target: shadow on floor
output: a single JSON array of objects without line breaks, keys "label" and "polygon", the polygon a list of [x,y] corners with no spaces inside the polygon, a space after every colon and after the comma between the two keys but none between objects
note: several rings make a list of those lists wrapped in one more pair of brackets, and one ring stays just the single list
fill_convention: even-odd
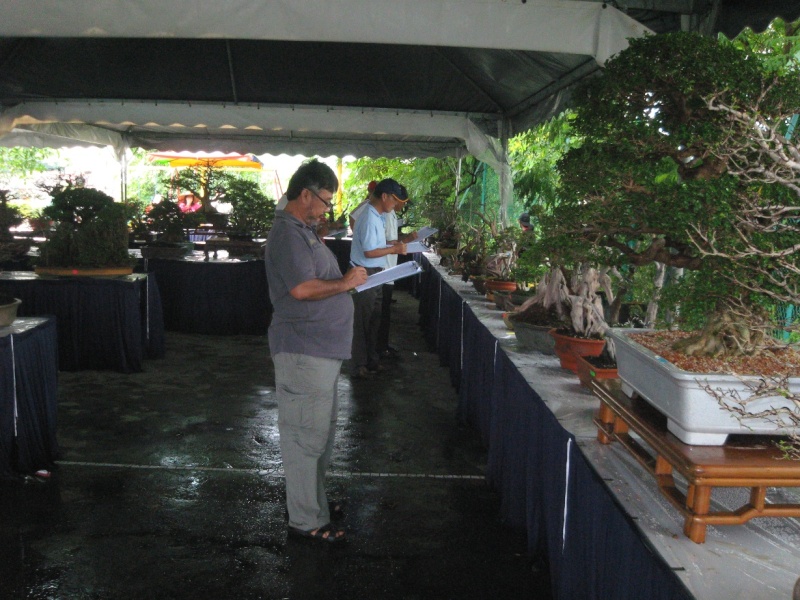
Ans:
[{"label": "shadow on floor", "polygon": [[273,375],[265,338],[252,336],[220,337],[167,333],[167,358],[148,362],[144,373],[130,375],[100,372],[59,373],[59,435],[62,459],[50,478],[3,483],[0,489],[0,598],[88,598],[391,599],[550,598],[549,582],[527,554],[524,534],[506,528],[498,520],[499,497],[482,480],[486,456],[475,432],[460,425],[455,418],[457,397],[435,355],[426,348],[417,324],[417,302],[405,293],[398,293],[393,315],[393,340],[402,356],[380,380],[351,382],[345,374],[339,381],[341,412],[329,487],[330,497],[345,500],[349,542],[331,547],[287,537],[283,499],[284,489],[278,445]]}]

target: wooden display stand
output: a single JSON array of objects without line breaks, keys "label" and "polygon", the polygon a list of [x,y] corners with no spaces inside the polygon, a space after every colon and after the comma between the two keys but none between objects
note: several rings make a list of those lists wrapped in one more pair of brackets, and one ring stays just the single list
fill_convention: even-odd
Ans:
[{"label": "wooden display stand", "polygon": [[[718,446],[694,446],[685,444],[667,431],[665,418],[641,398],[628,398],[621,390],[618,380],[593,381],[590,389],[602,402],[594,420],[598,428],[598,440],[605,445],[618,440],[655,478],[660,491],[685,516],[684,533],[695,543],[704,543],[707,525],[735,525],[744,523],[755,517],[800,517],[800,504],[767,504],[766,489],[770,487],[800,487],[800,462],[782,459],[782,452],[774,445],[774,439],[761,436],[729,436],[744,441]],[[710,511],[711,492],[714,487],[745,487],[751,489],[749,502],[734,511]],[[673,471],[683,477],[688,485],[686,494],[679,490],[673,478]],[[648,449],[630,435],[630,431],[635,432]]]}]

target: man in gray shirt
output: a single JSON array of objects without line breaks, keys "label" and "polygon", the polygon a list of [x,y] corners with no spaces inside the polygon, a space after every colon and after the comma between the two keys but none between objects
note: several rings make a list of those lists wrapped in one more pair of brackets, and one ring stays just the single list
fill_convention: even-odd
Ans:
[{"label": "man in gray shirt", "polygon": [[288,184],[286,209],[277,212],[265,249],[265,261],[270,297],[274,310],[268,334],[270,350],[275,366],[280,443],[285,476],[290,533],[327,542],[344,540],[345,531],[332,525],[325,489],[325,476],[332,450],[338,413],[337,384],[342,361],[350,357],[353,326],[353,302],[349,291],[366,281],[366,269],[352,268],[343,276],[333,253],[321,242],[314,229],[321,215],[330,209],[332,196],[339,188],[335,173],[325,164],[312,159],[300,166]]}]

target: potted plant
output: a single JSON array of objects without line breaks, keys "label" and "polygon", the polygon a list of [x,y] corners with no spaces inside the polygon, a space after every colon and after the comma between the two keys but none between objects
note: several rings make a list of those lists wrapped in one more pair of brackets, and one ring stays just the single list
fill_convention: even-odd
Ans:
[{"label": "potted plant", "polygon": [[188,235],[187,231],[190,224],[197,221],[182,210],[176,201],[165,198],[159,202],[151,205],[146,211],[146,220],[148,229],[156,233],[156,239],[143,246],[141,250],[143,258],[147,259],[154,258],[179,258],[185,255],[193,249],[193,244],[188,241]]},{"label": "potted plant", "polygon": [[[769,332],[782,327],[773,317],[776,306],[800,303],[797,282],[800,227],[796,218],[798,167],[789,157],[798,155],[797,140],[785,134],[800,101],[800,84],[789,63],[796,60],[790,51],[782,63],[769,49],[742,50],[734,44],[687,33],[632,39],[630,47],[608,62],[604,71],[576,93],[574,128],[584,144],[569,150],[559,164],[563,201],[543,218],[541,245],[562,249],[581,249],[601,264],[643,266],[657,262],[684,275],[662,290],[662,308],[679,308],[680,319],[671,324],[697,329],[672,348],[681,355],[715,361],[744,357],[762,358],[783,350]],[[729,432],[776,432],[775,423],[740,422],[740,417],[719,406],[719,399],[706,394],[709,410],[685,410],[686,401],[675,388],[655,381],[655,370],[641,376],[632,375],[630,364],[664,365],[662,353],[629,362],[635,346],[624,343],[631,332],[615,332],[618,370],[627,390],[640,394],[668,416],[670,430],[687,443],[719,443]],[[786,396],[775,386],[771,397],[762,390],[757,394],[777,409]],[[710,425],[712,412],[723,413],[724,426]],[[693,382],[713,379],[700,373],[682,373]],[[785,371],[782,378],[792,385],[795,375]],[[691,323],[687,316],[703,315]],[[763,411],[755,409],[747,412],[754,416]]]},{"label": "potted plant", "polygon": [[230,182],[226,192],[226,199],[232,207],[225,233],[226,239],[211,239],[206,242],[208,247],[213,247],[217,242],[226,249],[230,256],[260,255],[264,242],[273,222],[275,211],[275,202],[265,194],[256,182],[243,179],[235,179]]},{"label": "potted plant", "polygon": [[514,325],[514,329],[522,344],[550,354],[554,353],[559,356],[562,367],[577,373],[576,355],[599,355],[605,344],[604,335],[608,328],[603,318],[602,307],[597,291],[601,284],[601,277],[598,271],[587,264],[583,264],[572,270],[557,266],[542,277],[533,296],[511,313],[510,318]]},{"label": "potted plant", "polygon": [[100,190],[68,184],[64,187],[57,187],[52,190],[52,202],[43,211],[44,216],[52,220],[56,225],[48,240],[40,246],[40,261],[35,268],[37,273],[67,275],[115,275],[132,273],[133,262],[128,252],[127,210],[123,204],[114,202],[112,198]]},{"label": "potted plant", "polygon": [[590,356],[580,355],[576,356],[576,371],[582,386],[589,388],[593,380],[618,379],[618,370],[615,356],[611,355],[607,348],[604,348],[602,352],[597,356]]},{"label": "potted plant", "polygon": [[517,258],[517,243],[520,231],[514,227],[503,227],[492,214],[475,213],[471,222],[465,221],[465,232],[459,252],[459,259],[463,268],[462,279],[475,278],[476,289],[483,288],[487,293],[498,292],[513,292],[518,289],[514,277],[514,269]]},{"label": "potted plant", "polygon": [[275,202],[265,194],[257,183],[249,180],[239,179],[231,182],[226,193],[226,200],[231,204],[232,209],[228,218],[227,231],[229,235],[245,236],[248,240],[265,238],[271,228],[275,212]]}]

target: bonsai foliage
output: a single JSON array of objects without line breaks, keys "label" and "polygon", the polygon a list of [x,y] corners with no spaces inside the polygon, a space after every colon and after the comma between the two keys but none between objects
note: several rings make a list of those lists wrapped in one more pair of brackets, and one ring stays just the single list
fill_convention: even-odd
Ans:
[{"label": "bonsai foliage", "polygon": [[264,193],[256,182],[240,179],[230,181],[226,194],[226,199],[233,207],[228,219],[228,231],[248,235],[252,237],[265,237],[272,226],[275,212],[275,202]]},{"label": "bonsai foliage", "polygon": [[[711,301],[717,314],[706,321],[712,329],[688,344],[686,351],[708,354],[757,352],[767,340],[763,335],[751,335],[753,329],[764,331],[770,324],[765,318],[763,292],[780,289],[799,248],[796,230],[787,222],[795,213],[781,209],[773,215],[775,205],[785,208],[788,188],[780,180],[745,174],[742,164],[763,165],[766,158],[755,151],[760,142],[753,132],[765,126],[752,117],[756,115],[778,133],[785,124],[786,110],[800,106],[800,96],[796,79],[768,71],[761,56],[744,51],[729,43],[684,32],[631,40],[630,47],[608,62],[602,74],[588,83],[576,96],[574,128],[584,141],[581,147],[570,149],[558,165],[562,184],[559,204],[542,217],[543,233],[535,246],[540,257],[557,265],[584,262],[612,266],[658,264],[696,271],[708,283],[702,303]],[[737,127],[723,105],[741,113],[750,127]],[[681,305],[691,305],[690,297],[683,297]]]},{"label": "bonsai foliage", "polygon": [[148,227],[158,233],[158,241],[169,243],[179,243],[187,240],[187,213],[183,212],[177,202],[169,199],[163,199],[161,202],[151,205],[146,213]]},{"label": "bonsai foliage", "polygon": [[464,220],[459,251],[459,258],[463,268],[462,277],[466,282],[470,275],[483,276],[491,279],[507,281],[513,281],[518,254],[518,247],[522,231],[516,227],[503,227],[499,219],[490,211],[488,214],[474,213],[471,219]]},{"label": "bonsai foliage", "polygon": [[128,231],[127,224],[128,212],[125,205],[115,202],[111,197],[96,189],[69,186],[53,191],[52,202],[42,213],[57,223],[48,241],[41,246],[41,258],[45,266],[95,268],[129,266],[131,262],[128,252]]}]

